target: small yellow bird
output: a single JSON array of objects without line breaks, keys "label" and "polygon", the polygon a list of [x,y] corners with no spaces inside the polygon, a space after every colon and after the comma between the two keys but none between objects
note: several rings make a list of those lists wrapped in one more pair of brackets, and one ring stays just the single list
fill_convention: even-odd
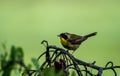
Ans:
[{"label": "small yellow bird", "polygon": [[96,32],[94,32],[84,36],[80,36],[78,35],[65,32],[66,33],[62,33],[59,35],[57,36],[60,37],[61,45],[62,43],[63,47],[69,50],[73,50],[74,51],[79,47],[82,42],[86,40],[90,37],[94,36],[98,33]]}]

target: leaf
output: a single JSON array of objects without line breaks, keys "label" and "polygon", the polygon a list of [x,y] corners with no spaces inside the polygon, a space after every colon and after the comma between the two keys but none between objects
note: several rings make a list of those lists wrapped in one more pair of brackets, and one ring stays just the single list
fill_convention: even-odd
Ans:
[{"label": "leaf", "polygon": [[10,59],[10,60],[15,61],[16,51],[16,50],[15,46],[12,46],[11,48]]},{"label": "leaf", "polygon": [[36,69],[39,69],[40,66],[39,65],[36,58],[32,58],[31,60],[34,65]]},{"label": "leaf", "polygon": [[76,76],[75,72],[73,70],[71,76]]},{"label": "leaf", "polygon": [[23,49],[20,47],[18,47],[16,51],[17,51],[17,55],[16,56],[18,61],[23,61],[24,56]]}]

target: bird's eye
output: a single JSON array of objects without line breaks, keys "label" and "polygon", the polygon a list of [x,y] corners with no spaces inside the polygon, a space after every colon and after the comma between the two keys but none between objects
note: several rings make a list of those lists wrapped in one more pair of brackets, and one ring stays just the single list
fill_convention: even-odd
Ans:
[{"label": "bird's eye", "polygon": [[66,34],[63,33],[59,35],[61,36],[65,39],[67,39],[68,38]]}]

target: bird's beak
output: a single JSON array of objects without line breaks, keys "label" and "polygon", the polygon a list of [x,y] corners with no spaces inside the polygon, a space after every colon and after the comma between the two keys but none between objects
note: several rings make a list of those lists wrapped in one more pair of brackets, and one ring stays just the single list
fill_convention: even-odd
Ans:
[{"label": "bird's beak", "polygon": [[57,37],[60,37],[60,35],[57,35]]}]

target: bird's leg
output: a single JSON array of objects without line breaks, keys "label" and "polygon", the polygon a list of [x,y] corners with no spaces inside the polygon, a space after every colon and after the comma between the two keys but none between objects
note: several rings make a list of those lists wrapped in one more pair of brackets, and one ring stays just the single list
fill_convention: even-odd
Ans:
[{"label": "bird's leg", "polygon": [[69,52],[69,50],[66,51]]}]

